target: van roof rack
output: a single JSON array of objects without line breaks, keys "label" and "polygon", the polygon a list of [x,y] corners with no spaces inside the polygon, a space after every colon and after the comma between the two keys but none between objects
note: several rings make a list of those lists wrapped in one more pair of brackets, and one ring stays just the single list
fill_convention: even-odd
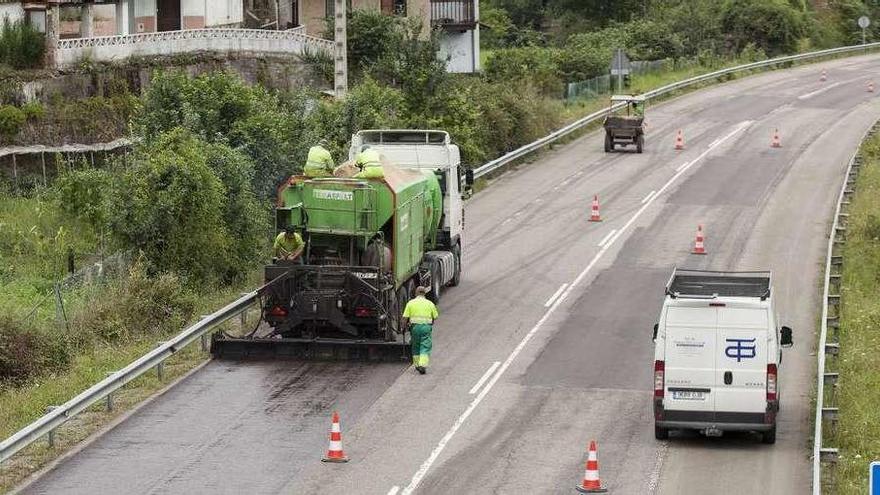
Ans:
[{"label": "van roof rack", "polygon": [[675,267],[666,287],[666,294],[673,298],[696,298],[733,297],[759,297],[762,301],[770,297],[771,277],[771,271],[716,271],[681,269]]}]

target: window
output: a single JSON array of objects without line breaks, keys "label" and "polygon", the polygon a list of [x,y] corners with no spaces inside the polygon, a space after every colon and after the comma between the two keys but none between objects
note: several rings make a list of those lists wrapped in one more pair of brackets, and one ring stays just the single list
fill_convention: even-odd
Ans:
[{"label": "window", "polygon": [[[335,17],[335,0],[326,0],[325,7],[326,17]],[[350,13],[352,10],[352,0],[347,0],[347,11]]]},{"label": "window", "polygon": [[46,12],[43,10],[31,10],[27,12],[27,23],[31,25],[33,28],[39,32],[44,33],[46,32]]}]

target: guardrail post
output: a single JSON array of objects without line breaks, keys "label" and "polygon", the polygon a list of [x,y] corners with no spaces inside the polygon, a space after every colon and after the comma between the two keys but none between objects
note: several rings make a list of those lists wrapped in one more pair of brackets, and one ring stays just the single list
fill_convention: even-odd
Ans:
[{"label": "guardrail post", "polygon": [[[247,309],[244,309],[240,314],[240,329],[242,334],[244,334],[246,326],[247,326]],[[241,293],[242,296],[247,295],[247,293]]]},{"label": "guardrail post", "polygon": [[[161,381],[159,382],[163,381],[164,373],[164,360],[159,362],[156,366],[158,380]],[[156,346],[157,348],[160,347],[166,343],[164,342],[158,342]]]},{"label": "guardrail post", "polygon": [[[208,338],[207,334],[202,334],[200,337],[200,343],[202,352],[208,352],[209,348],[208,343]],[[201,315],[201,319],[205,319],[210,315]]]},{"label": "guardrail post", "polygon": [[[53,449],[55,445],[55,429],[49,431],[47,435],[48,447]],[[59,406],[47,406],[45,409],[45,415],[57,409]]]},{"label": "guardrail post", "polygon": [[[109,413],[110,412],[114,411],[115,404],[114,403],[114,392],[111,392],[107,394],[106,399],[106,409]],[[116,371],[112,372],[107,372],[106,375],[108,377],[114,374],[115,372]]]}]

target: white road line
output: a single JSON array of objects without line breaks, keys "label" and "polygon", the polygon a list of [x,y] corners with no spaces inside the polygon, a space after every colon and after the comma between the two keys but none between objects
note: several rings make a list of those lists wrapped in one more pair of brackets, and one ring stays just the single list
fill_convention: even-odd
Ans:
[{"label": "white road line", "polygon": [[511,219],[513,218],[508,218],[504,220],[501,225],[503,225],[508,223],[513,220]]},{"label": "white road line", "polygon": [[399,486],[393,486],[389,491],[387,494],[388,495],[396,495],[400,489]]},{"label": "white road line", "polygon": [[641,202],[641,204],[643,204],[650,200],[656,193],[656,190],[652,190]]},{"label": "white road line", "polygon": [[648,489],[648,493],[653,495],[659,486],[660,477],[665,456],[668,448],[668,442],[663,442],[656,452],[655,463],[649,478]]},{"label": "white road line", "polygon": [[539,198],[534,201],[535,204],[539,204],[543,202],[543,201],[544,200]]},{"label": "white road line", "polygon": [[676,169],[676,172],[678,172],[685,168],[686,167],[692,163],[690,162],[685,162]]},{"label": "white road line", "polygon": [[474,386],[470,389],[469,394],[473,395],[480,389],[485,382],[498,367],[502,363],[499,361],[495,361],[479,380]]},{"label": "white road line", "polygon": [[716,139],[716,140],[712,142],[709,146],[709,149],[711,149],[715,147],[719,144],[720,140],[721,139]]},{"label": "white road line", "polygon": [[818,90],[812,91],[814,92],[807,93],[798,97],[799,100],[805,100],[817,95],[825,92],[835,87],[842,85],[843,81],[837,82],[829,85]]},{"label": "white road line", "polygon": [[568,284],[564,282],[560,287],[546,302],[543,307],[550,307],[558,296],[562,293],[562,291],[566,288]]},{"label": "white road line", "polygon": [[[501,365],[500,369],[492,377],[486,385],[473,400],[467,408],[456,420],[413,476],[410,482],[403,490],[402,495],[410,495],[420,484],[449,442],[469,417],[491,390],[500,378],[522,351],[528,343],[547,321],[573,290],[586,276],[594,267],[613,243],[628,227],[633,224],[653,202],[659,196],[687,170],[683,169],[674,175],[658,192],[654,198],[641,207],[610,241],[598,251],[589,263],[523,338]],[[723,138],[722,142],[726,141],[750,125],[753,121],[744,121],[733,131]],[[689,164],[693,165],[703,158],[712,150],[707,150]]]},{"label": "white road line", "polygon": [[617,232],[617,229],[614,229],[606,235],[599,243],[598,246],[600,247],[604,246],[607,241]]}]

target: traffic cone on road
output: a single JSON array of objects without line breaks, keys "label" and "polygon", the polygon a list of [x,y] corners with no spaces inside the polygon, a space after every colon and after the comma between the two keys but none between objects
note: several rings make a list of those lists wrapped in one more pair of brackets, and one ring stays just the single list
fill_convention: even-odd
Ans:
[{"label": "traffic cone on road", "polygon": [[704,244],[704,237],[702,225],[699,225],[697,231],[695,239],[694,248],[691,254],[703,255],[707,254]]},{"label": "traffic cone on road", "polygon": [[591,215],[589,221],[592,222],[601,222],[602,220],[600,215],[599,206],[599,202],[598,197],[599,196],[595,195],[592,201],[591,211]]},{"label": "traffic cone on road", "polygon": [[867,84],[867,92],[873,93],[875,90],[874,82],[873,81],[869,81]]},{"label": "traffic cone on road", "polygon": [[324,462],[330,462],[339,463],[348,462],[349,459],[345,456],[342,445],[341,431],[338,412],[333,411],[329,447],[326,456],[321,460]]},{"label": "traffic cone on road", "polygon": [[675,142],[675,150],[683,150],[684,148],[684,143],[683,134],[681,129],[679,129],[677,133],[676,139]]},{"label": "traffic cone on road", "polygon": [[823,82],[827,80],[827,70],[825,70],[823,69],[821,73],[820,80],[821,81]]},{"label": "traffic cone on road", "polygon": [[589,447],[588,458],[586,462],[585,474],[581,485],[576,486],[577,491],[581,493],[604,493],[608,490],[603,488],[599,476],[598,467],[597,450],[595,441],[591,441]]},{"label": "traffic cone on road", "polygon": [[782,147],[778,129],[775,129],[773,134],[771,143],[771,147],[776,148],[780,148]]}]

